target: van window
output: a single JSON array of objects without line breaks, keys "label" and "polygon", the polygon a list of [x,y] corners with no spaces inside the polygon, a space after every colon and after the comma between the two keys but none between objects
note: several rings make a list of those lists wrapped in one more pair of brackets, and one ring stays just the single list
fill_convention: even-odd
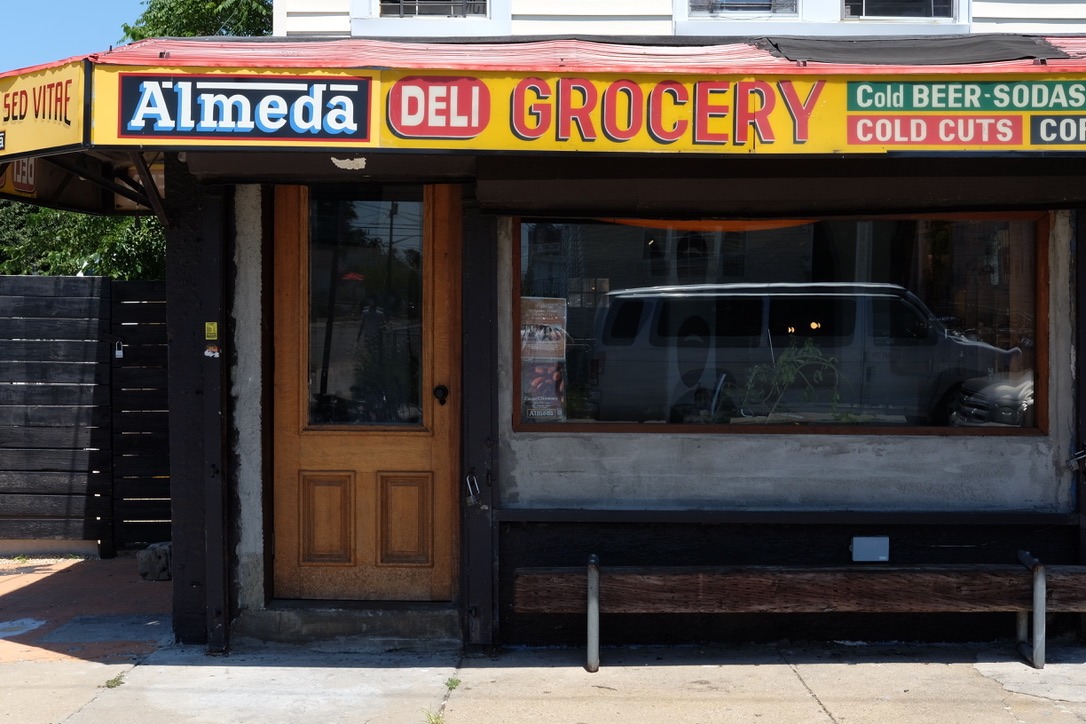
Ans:
[{"label": "van window", "polygon": [[603,341],[608,344],[625,345],[631,344],[638,335],[644,304],[641,300],[633,299],[614,302],[608,311],[602,336]]},{"label": "van window", "polygon": [[[660,302],[658,316],[652,343],[657,346],[687,346],[746,347],[757,346],[761,333],[763,301],[761,297],[707,297],[663,298]],[[694,339],[695,335],[705,338],[699,342]]]},{"label": "van window", "polygon": [[769,310],[769,329],[774,341],[788,338],[809,339],[818,346],[836,346],[847,342],[853,336],[856,314],[856,303],[853,298],[828,296],[782,296],[770,298]]},{"label": "van window", "polygon": [[878,346],[883,345],[913,345],[934,343],[935,339],[931,333],[929,320],[911,305],[901,299],[877,298],[872,300],[872,315],[873,343]]}]

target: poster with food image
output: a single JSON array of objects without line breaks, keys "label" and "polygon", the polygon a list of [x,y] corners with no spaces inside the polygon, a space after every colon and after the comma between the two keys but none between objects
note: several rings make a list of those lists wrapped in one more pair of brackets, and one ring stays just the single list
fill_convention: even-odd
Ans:
[{"label": "poster with food image", "polygon": [[564,372],[564,362],[554,361],[522,362],[523,398],[522,413],[524,421],[540,422],[564,420],[564,393],[565,389]]},{"label": "poster with food image", "polygon": [[525,421],[545,422],[564,419],[565,387],[564,373],[566,349],[566,298],[525,297],[521,299],[522,416]]},{"label": "poster with food image", "polygon": [[566,298],[550,298],[522,297],[521,302],[521,360],[564,360],[566,353]]}]

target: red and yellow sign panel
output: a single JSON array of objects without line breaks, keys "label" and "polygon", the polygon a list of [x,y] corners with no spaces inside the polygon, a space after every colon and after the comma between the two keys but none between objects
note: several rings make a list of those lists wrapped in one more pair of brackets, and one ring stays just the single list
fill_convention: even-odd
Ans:
[{"label": "red and yellow sign panel", "polygon": [[[639,152],[717,154],[802,154],[883,153],[893,151],[968,152],[1086,152],[1086,78],[1055,75],[948,75],[876,77],[803,74],[760,77],[675,74],[549,74],[399,70],[151,68],[96,66],[93,70],[92,145],[99,147],[397,149],[527,152]],[[0,81],[0,157],[62,147],[80,142],[81,65],[72,64]]]},{"label": "red and yellow sign panel", "polygon": [[0,157],[24,155],[76,146],[83,142],[84,120],[84,70],[82,62],[74,62],[40,71],[0,78]]}]

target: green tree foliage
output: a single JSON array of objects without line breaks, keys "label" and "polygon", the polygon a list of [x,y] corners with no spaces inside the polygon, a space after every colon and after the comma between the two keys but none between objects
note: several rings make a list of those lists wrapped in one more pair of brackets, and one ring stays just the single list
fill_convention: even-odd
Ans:
[{"label": "green tree foliage", "polygon": [[153,37],[230,36],[262,36],[271,34],[272,22],[272,0],[144,0],[145,10],[133,25],[122,25],[127,40],[140,40]]},{"label": "green tree foliage", "polygon": [[165,238],[159,222],[153,217],[108,217],[54,210],[11,201],[0,200],[0,274],[74,275],[78,274],[107,276],[116,279],[162,279],[165,274]]},{"label": "green tree foliage", "polygon": [[[0,274],[74,275],[79,274],[108,276],[117,279],[161,279],[165,272],[165,231],[153,216],[137,218],[99,216],[41,208],[17,202],[0,200]],[[152,37],[232,36],[263,36],[272,33],[272,0],[144,0],[145,10],[132,25],[122,25],[125,40],[135,41]]]}]

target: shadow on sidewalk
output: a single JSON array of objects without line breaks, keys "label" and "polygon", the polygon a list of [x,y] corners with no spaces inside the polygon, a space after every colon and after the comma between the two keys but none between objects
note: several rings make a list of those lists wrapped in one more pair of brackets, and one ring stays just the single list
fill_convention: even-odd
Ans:
[{"label": "shadow on sidewalk", "polygon": [[141,580],[135,555],[127,552],[113,559],[0,559],[0,663],[16,661],[78,659],[106,663],[115,663],[141,659],[160,647],[173,641],[171,617],[172,583]]}]

